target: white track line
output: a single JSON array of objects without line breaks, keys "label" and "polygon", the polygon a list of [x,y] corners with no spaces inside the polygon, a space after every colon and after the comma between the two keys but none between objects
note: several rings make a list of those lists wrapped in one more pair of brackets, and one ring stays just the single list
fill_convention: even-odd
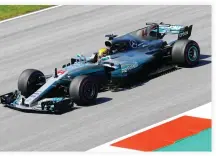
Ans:
[{"label": "white track line", "polygon": [[[96,147],[86,151],[89,152],[113,152],[117,151],[121,152],[126,150],[115,149],[118,147],[114,147],[110,146],[112,144],[121,140],[125,139],[129,137],[147,130],[152,128],[170,121],[180,117],[184,115],[187,115],[197,117],[212,119],[212,114],[211,103],[212,102],[208,103],[193,109],[175,116],[157,123],[147,127],[131,133],[122,137],[116,139],[99,146]],[[134,152],[138,152],[136,151],[134,150]]]},{"label": "white track line", "polygon": [[3,23],[11,21],[17,19],[31,15],[40,13],[46,11],[57,8],[61,6],[64,6],[62,5],[58,5],[56,6],[50,7],[36,11],[35,11],[25,14],[11,18],[0,21],[0,24]]}]

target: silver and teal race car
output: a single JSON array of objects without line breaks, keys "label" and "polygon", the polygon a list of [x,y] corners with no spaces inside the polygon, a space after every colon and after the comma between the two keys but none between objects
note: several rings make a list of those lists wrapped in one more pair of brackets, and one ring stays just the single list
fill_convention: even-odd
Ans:
[{"label": "silver and teal race car", "polygon": [[[187,39],[191,36],[192,25],[188,26],[166,24],[162,23],[146,23],[145,27],[126,34],[121,36],[111,34],[105,36],[109,38],[105,42],[105,44],[110,50],[109,54],[97,61],[97,53],[93,53],[89,58],[78,54],[76,58],[71,58],[70,63],[63,65],[61,69],[55,68],[53,74],[45,75],[40,71],[35,69],[27,69],[22,72],[18,80],[18,88],[16,91],[0,96],[0,103],[4,104],[5,106],[22,110],[29,110],[53,112],[60,112],[66,109],[73,107],[75,102],[78,105],[89,105],[95,102],[99,91],[107,86],[117,86],[123,82],[130,82],[131,79],[136,78],[144,78],[172,68],[181,67],[191,67],[195,66],[199,63],[200,51],[199,45],[195,41]],[[169,43],[163,39],[166,34],[177,34],[177,39]]]}]

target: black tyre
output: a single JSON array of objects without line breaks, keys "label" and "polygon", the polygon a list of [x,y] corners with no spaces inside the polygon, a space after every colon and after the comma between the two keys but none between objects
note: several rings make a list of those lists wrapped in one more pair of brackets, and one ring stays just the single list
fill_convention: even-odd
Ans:
[{"label": "black tyre", "polygon": [[89,105],[95,102],[96,99],[98,94],[98,85],[95,80],[94,77],[83,75],[81,76],[75,77],[71,82],[69,88],[69,94],[72,99],[73,99],[76,104],[81,105]]},{"label": "black tyre", "polygon": [[179,40],[177,41],[176,41],[172,48],[172,62],[180,66],[191,67],[196,66],[199,62],[200,54],[200,50],[199,46],[195,41],[191,40]]},{"label": "black tyre", "polygon": [[38,89],[42,86],[38,84],[42,84],[46,82],[46,80],[43,73],[40,71],[33,69],[27,69],[23,71],[19,77],[18,82],[18,90],[21,91],[21,94],[26,97],[28,97],[32,94]]}]

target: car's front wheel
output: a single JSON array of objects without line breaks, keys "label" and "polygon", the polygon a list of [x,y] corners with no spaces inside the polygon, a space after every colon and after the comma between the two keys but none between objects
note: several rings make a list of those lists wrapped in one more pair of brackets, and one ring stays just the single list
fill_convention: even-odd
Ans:
[{"label": "car's front wheel", "polygon": [[97,85],[95,78],[91,76],[83,75],[82,76],[78,76],[73,79],[70,84],[69,89],[69,94],[73,101],[79,105],[89,105],[95,102],[96,99],[98,94],[98,83]]},{"label": "car's front wheel", "polygon": [[46,82],[46,80],[43,73],[41,71],[33,69],[27,69],[23,71],[19,77],[18,82],[18,89],[21,93],[21,94],[27,98],[28,97],[32,94],[38,89],[39,89],[39,87]]}]

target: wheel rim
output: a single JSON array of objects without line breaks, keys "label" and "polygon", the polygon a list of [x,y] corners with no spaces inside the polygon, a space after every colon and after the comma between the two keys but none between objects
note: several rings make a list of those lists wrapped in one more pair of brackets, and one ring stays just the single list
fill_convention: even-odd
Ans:
[{"label": "wheel rim", "polygon": [[93,83],[88,82],[88,83],[85,84],[83,88],[83,94],[86,100],[87,99],[94,99],[96,94],[96,85]]},{"label": "wheel rim", "polygon": [[188,59],[191,61],[196,61],[198,57],[198,50],[196,46],[193,46],[189,48],[188,53]]}]

